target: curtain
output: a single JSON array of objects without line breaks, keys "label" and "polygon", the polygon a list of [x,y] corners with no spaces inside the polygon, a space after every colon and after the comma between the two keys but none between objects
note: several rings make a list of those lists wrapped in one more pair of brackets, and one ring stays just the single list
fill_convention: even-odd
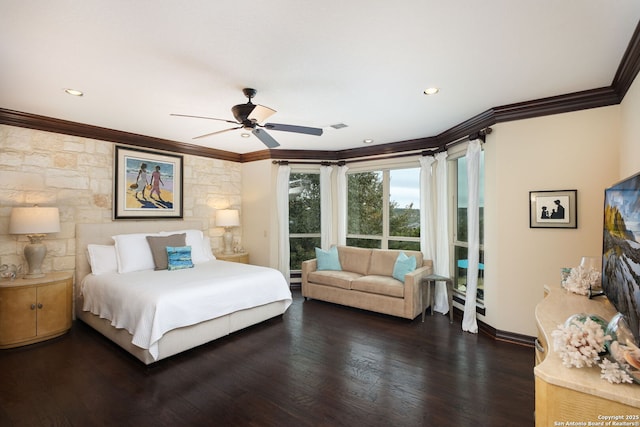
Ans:
[{"label": "curtain", "polygon": [[333,236],[332,206],[331,189],[331,175],[333,170],[333,166],[323,166],[320,167],[320,210],[321,248],[325,250],[329,249],[331,245]]},{"label": "curtain", "polygon": [[[439,275],[446,277],[450,277],[450,262],[449,239],[448,224],[449,220],[448,205],[448,163],[447,159],[448,155],[446,152],[441,152],[435,155],[436,165],[435,183],[436,187],[436,220],[435,224],[436,248],[436,254],[434,266],[434,272]],[[434,307],[434,311],[439,312],[444,314],[454,307],[448,307],[447,291],[445,282],[437,282],[436,287]]]},{"label": "curtain", "polygon": [[467,164],[468,188],[467,226],[468,238],[468,260],[466,297],[462,327],[464,331],[474,333],[478,332],[476,316],[476,299],[479,261],[479,179],[481,146],[479,140],[474,140],[469,143],[466,154]]},{"label": "curtain", "polygon": [[337,178],[337,225],[338,229],[337,232],[338,238],[337,243],[340,245],[346,245],[347,225],[347,215],[348,189],[347,174],[348,168],[345,164],[341,166],[339,166]]},{"label": "curtain", "polygon": [[[438,255],[437,246],[435,209],[437,202],[434,192],[435,177],[433,173],[435,158],[432,156],[425,156],[420,159],[421,170],[420,171],[420,190],[421,194],[420,201],[421,222],[420,246],[425,258],[433,261],[434,265],[434,273],[439,274],[436,268]],[[445,314],[449,311],[446,285],[443,283],[437,283],[433,310]]]},{"label": "curtain", "polygon": [[290,255],[289,232],[289,180],[291,169],[289,165],[280,165],[278,169],[276,187],[276,198],[278,225],[278,270],[281,271],[288,283],[290,283]]}]

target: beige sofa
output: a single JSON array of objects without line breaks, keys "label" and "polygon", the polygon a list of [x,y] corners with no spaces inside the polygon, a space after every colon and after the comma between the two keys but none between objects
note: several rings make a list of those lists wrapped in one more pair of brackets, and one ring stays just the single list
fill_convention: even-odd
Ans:
[{"label": "beige sofa", "polygon": [[[307,260],[302,263],[302,294],[306,299],[311,298],[409,319],[413,319],[422,312],[420,295],[422,291],[420,282],[423,277],[432,273],[432,260],[423,260],[422,252],[412,251],[370,249],[345,246],[337,246],[342,271],[328,270],[317,271],[317,259]],[[400,252],[416,257],[416,270],[406,275],[404,283],[392,277],[395,262]]]}]

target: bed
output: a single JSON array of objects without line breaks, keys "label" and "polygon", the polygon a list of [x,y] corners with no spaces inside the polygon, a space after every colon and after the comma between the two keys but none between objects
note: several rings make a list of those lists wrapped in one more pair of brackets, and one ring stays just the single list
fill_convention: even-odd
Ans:
[{"label": "bed", "polygon": [[[198,221],[120,221],[103,224],[76,224],[76,267],[74,309],[76,317],[95,329],[147,365],[211,341],[285,313],[292,301],[288,284],[280,272],[271,268],[214,260],[207,238],[202,239],[202,250],[195,241],[198,232],[202,237],[202,224]],[[193,268],[173,270],[136,269],[127,264],[141,257],[125,251],[136,246],[122,244],[135,236],[151,234],[171,237],[186,232],[187,243],[193,250]],[[99,298],[108,295],[116,299],[105,302]],[[117,254],[116,260],[111,262],[112,252]],[[173,310],[167,315],[161,310]],[[206,254],[202,259],[201,250]]]}]

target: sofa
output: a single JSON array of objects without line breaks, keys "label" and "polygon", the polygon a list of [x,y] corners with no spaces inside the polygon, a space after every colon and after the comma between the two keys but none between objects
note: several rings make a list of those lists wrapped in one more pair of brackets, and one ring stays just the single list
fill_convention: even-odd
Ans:
[{"label": "sofa", "polygon": [[[305,299],[315,299],[413,320],[422,312],[421,299],[421,279],[433,272],[432,261],[423,259],[423,254],[418,251],[408,251],[373,249],[345,246],[337,246],[331,249],[336,250],[339,265],[332,269],[323,269],[318,269],[318,258],[302,262],[302,294]],[[402,282],[397,269],[400,256],[403,260],[415,256],[415,270],[405,273]],[[399,278],[394,278],[394,273]]]}]

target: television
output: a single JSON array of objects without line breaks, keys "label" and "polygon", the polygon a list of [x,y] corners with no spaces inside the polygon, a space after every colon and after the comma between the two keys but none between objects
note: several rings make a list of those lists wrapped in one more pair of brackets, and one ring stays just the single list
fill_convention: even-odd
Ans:
[{"label": "television", "polygon": [[605,190],[604,211],[602,271],[602,286],[604,293],[617,310],[623,315],[635,339],[636,343],[640,343],[640,195],[640,172],[610,187]]}]

